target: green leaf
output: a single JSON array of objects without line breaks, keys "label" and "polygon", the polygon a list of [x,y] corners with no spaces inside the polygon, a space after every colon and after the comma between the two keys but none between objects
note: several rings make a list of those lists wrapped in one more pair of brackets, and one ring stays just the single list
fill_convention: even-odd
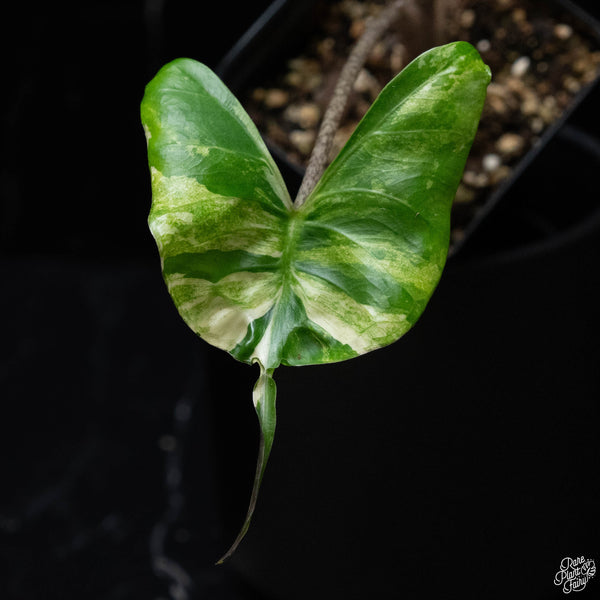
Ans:
[{"label": "green leaf", "polygon": [[301,208],[293,206],[278,169],[248,115],[215,74],[202,64],[182,58],[165,65],[148,86],[142,104],[142,119],[147,137],[153,201],[148,223],[159,247],[164,278],[181,316],[198,335],[241,361],[260,364],[260,376],[253,396],[261,428],[261,448],[249,513],[232,551],[248,527],[272,443],[275,424],[275,386],[271,374],[280,365],[320,364],[348,359],[392,343],[408,331],[422,313],[441,276],[448,249],[451,206],[478,123],[490,74],[473,46],[460,42],[430,50],[416,59],[387,85]]}]

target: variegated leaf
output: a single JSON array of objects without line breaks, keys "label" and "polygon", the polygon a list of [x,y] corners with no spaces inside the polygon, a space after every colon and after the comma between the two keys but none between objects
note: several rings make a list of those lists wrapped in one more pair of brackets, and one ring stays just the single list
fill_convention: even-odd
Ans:
[{"label": "variegated leaf", "polygon": [[249,116],[213,72],[204,65],[188,59],[178,59],[163,67],[147,87],[142,106],[142,118],[147,138],[153,197],[149,223],[159,248],[165,282],[182,317],[198,335],[241,361],[259,364],[261,373],[253,395],[263,434],[251,504],[246,522],[230,553],[247,530],[272,443],[275,426],[275,385],[271,376],[276,366],[317,364],[348,359],[394,342],[418,320],[439,280],[448,250],[450,208],[477,126],[490,76],[476,51],[467,43],[459,42],[428,51],[414,61],[387,85],[301,208],[293,206],[277,168]]}]

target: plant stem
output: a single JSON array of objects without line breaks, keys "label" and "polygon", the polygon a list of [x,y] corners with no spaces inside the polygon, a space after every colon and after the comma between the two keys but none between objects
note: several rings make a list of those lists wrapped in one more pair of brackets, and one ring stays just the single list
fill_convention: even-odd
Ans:
[{"label": "plant stem", "polygon": [[405,0],[393,0],[389,5],[385,7],[377,17],[367,22],[364,32],[352,50],[341,72],[329,104],[326,111],[303,179],[295,203],[296,208],[301,206],[314,188],[325,170],[334,136],[337,130],[351,90],[360,70],[373,47],[378,39],[391,23],[397,18]]}]

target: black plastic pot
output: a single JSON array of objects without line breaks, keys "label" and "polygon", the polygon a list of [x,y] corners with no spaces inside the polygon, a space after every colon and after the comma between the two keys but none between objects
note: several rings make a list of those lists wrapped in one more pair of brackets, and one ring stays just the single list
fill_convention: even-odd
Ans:
[{"label": "black plastic pot", "polygon": [[[310,0],[300,3],[289,0],[275,0],[257,21],[238,41],[217,65],[217,72],[235,94],[240,94],[264,78],[264,74],[282,69],[287,59],[302,50],[307,35],[314,29],[318,13],[316,7],[320,0]],[[538,142],[526,154],[512,170],[511,175],[492,191],[465,230],[464,236],[451,247],[451,257],[460,252],[480,226],[495,210],[545,147],[598,85],[599,76],[594,81],[583,88],[576,96],[560,118],[544,131]],[[550,0],[551,9],[560,9],[578,24],[578,28],[597,40],[600,48],[600,23],[570,0]],[[304,172],[303,168],[289,160],[283,149],[267,138],[266,142],[276,161],[292,194],[299,188]]]},{"label": "black plastic pot", "polygon": [[[278,369],[278,429],[253,524],[229,565],[262,597],[274,600],[394,598],[550,599],[563,596],[552,580],[564,556],[600,557],[600,523],[594,516],[600,498],[598,429],[600,301],[600,206],[595,178],[600,162],[600,143],[586,131],[565,125],[576,105],[599,100],[587,90],[527,157],[515,176],[490,201],[487,217],[475,224],[461,253],[452,259],[421,322],[398,343],[350,362],[314,367]],[[257,374],[222,353],[210,353],[217,448],[223,548],[234,538],[245,514],[254,467],[258,431],[249,391]],[[221,65],[235,83],[244,44],[259,44],[257,30]],[[275,19],[290,4],[277,1],[263,31],[281,30]]]}]

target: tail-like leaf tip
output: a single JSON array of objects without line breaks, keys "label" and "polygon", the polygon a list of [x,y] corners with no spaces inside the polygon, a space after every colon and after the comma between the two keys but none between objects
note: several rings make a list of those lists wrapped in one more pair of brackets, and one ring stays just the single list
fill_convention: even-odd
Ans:
[{"label": "tail-like leaf tip", "polygon": [[249,520],[246,527],[246,524],[240,532],[234,542],[224,555],[217,561],[216,561],[215,565],[222,565],[225,561],[231,557],[236,550],[239,544],[245,535],[249,527]]},{"label": "tail-like leaf tip", "polygon": [[248,511],[241,529],[228,551],[217,561],[215,565],[220,565],[233,554],[248,531],[257,502],[260,487],[272,446],[276,424],[276,386],[272,376],[274,369],[265,370],[259,362],[260,370],[260,375],[253,391],[253,398],[260,425],[260,442],[256,468]]}]

